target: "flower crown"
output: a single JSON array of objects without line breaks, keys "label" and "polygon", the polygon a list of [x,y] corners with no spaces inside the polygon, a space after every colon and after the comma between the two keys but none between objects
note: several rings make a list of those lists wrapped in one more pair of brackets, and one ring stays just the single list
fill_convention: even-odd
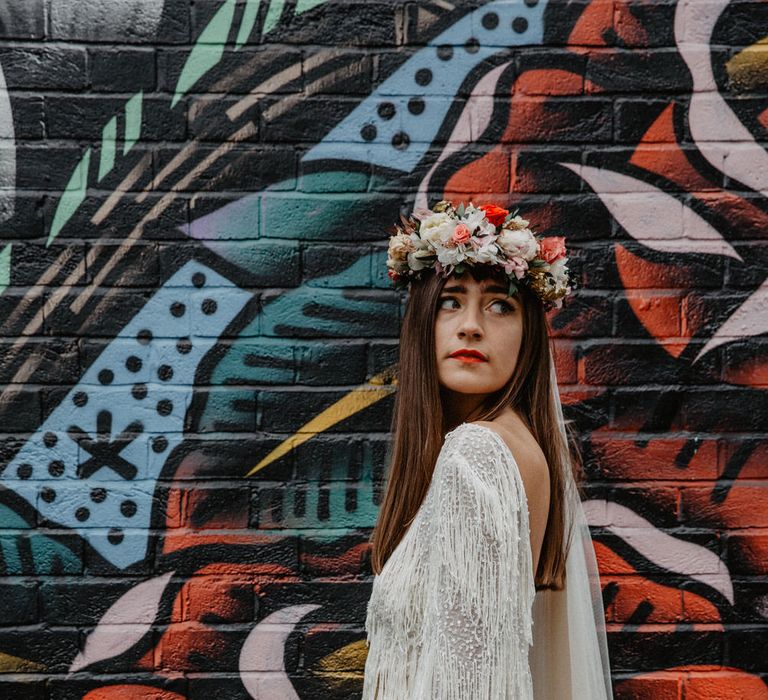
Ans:
[{"label": "flower crown", "polygon": [[448,276],[454,272],[461,275],[466,265],[489,264],[505,271],[509,280],[509,296],[515,295],[520,284],[527,285],[541,300],[546,310],[562,307],[563,297],[571,293],[573,287],[568,273],[565,240],[562,236],[540,237],[528,228],[529,221],[494,204],[475,207],[471,202],[465,207],[463,202],[456,208],[448,200],[442,200],[431,209],[416,209],[407,219],[401,215],[402,226],[395,224],[390,234],[387,263],[388,275],[396,288],[405,288],[412,279],[420,277],[423,270],[434,266],[436,274]]}]

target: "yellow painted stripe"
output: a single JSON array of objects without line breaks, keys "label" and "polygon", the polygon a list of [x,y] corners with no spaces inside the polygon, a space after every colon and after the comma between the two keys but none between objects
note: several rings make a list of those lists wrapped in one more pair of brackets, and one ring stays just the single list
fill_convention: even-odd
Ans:
[{"label": "yellow painted stripe", "polygon": [[392,380],[392,370],[388,369],[371,378],[368,383],[356,388],[308,422],[275,448],[247,473],[246,477],[251,476],[318,434],[367,407],[388,396],[395,391],[396,380]]}]

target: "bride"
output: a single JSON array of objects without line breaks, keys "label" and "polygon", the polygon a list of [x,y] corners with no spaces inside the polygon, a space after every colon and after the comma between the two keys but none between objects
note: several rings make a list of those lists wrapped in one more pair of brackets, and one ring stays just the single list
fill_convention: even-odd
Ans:
[{"label": "bride", "polygon": [[409,294],[400,339],[400,357],[387,486],[372,539],[373,588],[366,616],[367,652],[362,700],[603,700],[612,697],[601,593],[590,533],[582,509],[563,417],[545,312],[560,305],[570,291],[564,238],[535,236],[525,220],[495,205],[455,207],[444,199],[431,210],[419,210],[393,229],[389,244],[388,273],[397,288],[408,288]]}]

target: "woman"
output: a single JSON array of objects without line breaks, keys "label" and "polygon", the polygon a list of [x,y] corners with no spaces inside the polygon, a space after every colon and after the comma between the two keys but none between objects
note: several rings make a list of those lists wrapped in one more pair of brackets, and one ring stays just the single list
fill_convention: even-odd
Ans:
[{"label": "woman", "polygon": [[560,306],[569,287],[563,237],[535,237],[524,219],[496,206],[454,206],[445,200],[430,210],[420,210],[393,230],[387,263],[392,281],[411,290],[401,331],[399,371],[388,484],[372,539],[372,565],[376,575],[366,617],[368,651],[362,700],[528,700],[602,700],[612,696],[599,581],[589,534],[573,474],[544,311]]}]

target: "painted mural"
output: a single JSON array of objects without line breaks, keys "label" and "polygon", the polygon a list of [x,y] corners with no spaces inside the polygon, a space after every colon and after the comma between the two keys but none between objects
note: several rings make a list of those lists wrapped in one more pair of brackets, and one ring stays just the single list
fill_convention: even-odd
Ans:
[{"label": "painted mural", "polygon": [[768,699],[768,584],[768,468],[765,334],[768,329],[768,152],[768,3],[718,0],[490,0],[486,2],[306,0],[102,0],[95,2],[14,0],[0,7],[0,510],[0,697],[192,700],[207,696],[267,700],[357,697],[367,650],[362,626],[371,583],[367,541],[382,494],[403,299],[386,277],[386,227],[402,213],[444,197],[517,206],[542,234],[567,235],[582,288],[569,304],[552,312],[561,395],[583,438],[588,514],[600,567],[617,699]]}]

